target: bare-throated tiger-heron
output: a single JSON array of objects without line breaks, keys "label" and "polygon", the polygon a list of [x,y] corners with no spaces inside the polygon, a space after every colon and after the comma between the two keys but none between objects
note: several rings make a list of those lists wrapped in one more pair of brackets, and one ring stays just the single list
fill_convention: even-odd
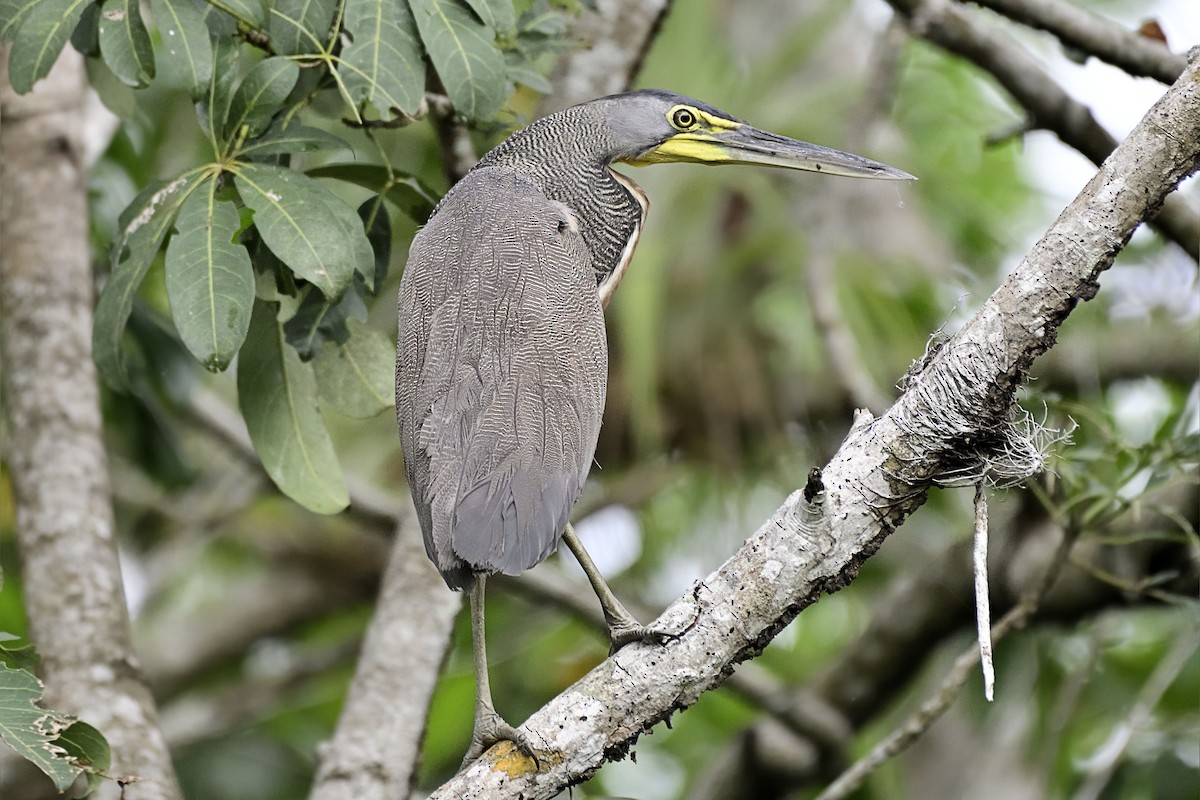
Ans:
[{"label": "bare-throated tiger-heron", "polygon": [[532,754],[526,739],[496,713],[490,696],[484,640],[484,586],[488,574],[519,575],[550,556],[562,538],[581,562],[602,604],[614,650],[632,641],[664,638],[636,622],[609,590],[567,522],[594,458],[604,405],[608,364],[603,311],[629,263],[648,210],[645,195],[633,181],[610,168],[615,163],[639,165],[673,162],[766,165],[855,177],[909,179],[911,175],[868,159],[761,131],[705,103],[664,91],[633,91],[587,102],[541,118],[495,147],[449,191],[412,244],[400,286],[396,397],[405,468],[429,556],[451,589],[470,591],[477,697],[474,733],[466,764],[495,742],[508,739]]}]

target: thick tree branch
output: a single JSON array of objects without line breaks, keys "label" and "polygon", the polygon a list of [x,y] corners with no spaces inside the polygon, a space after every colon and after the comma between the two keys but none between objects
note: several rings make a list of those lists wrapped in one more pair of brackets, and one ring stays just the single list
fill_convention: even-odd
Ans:
[{"label": "thick tree branch", "polygon": [[[82,57],[68,47],[46,79],[27,95],[17,96],[8,84],[7,53],[0,53],[0,97],[5,121],[0,134],[0,213],[6,238],[0,254],[0,359],[9,442],[6,451],[15,497],[24,594],[31,635],[41,654],[47,704],[83,718],[104,733],[112,746],[112,774],[134,779],[122,795],[130,800],[174,800],[180,793],[149,689],[144,685],[133,648],[114,531],[107,462],[102,438],[97,377],[91,354],[92,282],[81,130],[86,81]],[[117,785],[108,782],[100,791],[103,797],[117,796]]]},{"label": "thick tree branch", "polygon": [[[1002,32],[977,20],[949,0],[887,0],[897,12],[907,19],[913,32],[934,44],[971,62],[992,75],[1026,112],[1033,127],[1046,129],[1099,166],[1117,146],[1115,140],[1095,119],[1087,107],[1070,97],[1037,63],[1028,53]],[[1194,259],[1200,259],[1200,218],[1181,197],[1168,199],[1152,223],[1162,234],[1182,248]]]},{"label": "thick tree branch", "polygon": [[1137,226],[1160,205],[1181,179],[1200,167],[1200,48],[1192,52],[1188,70],[1141,122],[1005,282],[964,327],[922,365],[897,403],[878,421],[862,415],[824,472],[822,492],[814,484],[793,495],[723,566],[670,606],[655,625],[679,635],[665,646],[631,645],[607,660],[526,721],[523,731],[541,750],[537,764],[503,742],[434,793],[434,798],[545,798],[589,776],[605,761],[623,756],[640,735],[722,681],[736,663],[754,655],[803,608],[851,581],[859,566],[923,500],[930,482],[1012,445],[1011,401],[1031,361],[1053,345],[1058,328],[1080,300],[1095,296],[1098,274],[1109,267]]},{"label": "thick tree branch", "polygon": [[1149,77],[1166,84],[1174,83],[1186,66],[1186,57],[1173,52],[1160,42],[1139,35],[1114,22],[1064,0],[969,0],[975,3],[1031,27],[1051,33],[1064,44],[1096,57],[1135,76]]}]

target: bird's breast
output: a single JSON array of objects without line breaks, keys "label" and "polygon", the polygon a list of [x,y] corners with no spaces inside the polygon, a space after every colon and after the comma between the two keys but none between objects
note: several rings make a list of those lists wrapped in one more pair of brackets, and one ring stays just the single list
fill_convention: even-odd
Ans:
[{"label": "bird's breast", "polygon": [[637,204],[640,213],[622,250],[619,259],[613,269],[602,278],[598,286],[599,299],[602,307],[606,307],[621,280],[631,260],[645,222],[649,207],[649,200],[643,189],[630,178],[609,168],[607,171]]}]

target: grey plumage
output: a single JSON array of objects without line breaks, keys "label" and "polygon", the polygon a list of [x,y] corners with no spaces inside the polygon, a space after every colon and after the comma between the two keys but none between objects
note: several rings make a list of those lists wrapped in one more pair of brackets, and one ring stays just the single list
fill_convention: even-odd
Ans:
[{"label": "grey plumage", "polygon": [[595,100],[537,120],[493,149],[446,195],[412,245],[400,289],[397,376],[397,410],[407,474],[429,555],[452,588],[466,588],[473,573],[521,573],[553,552],[588,473],[598,437],[605,396],[607,357],[602,311],[631,256],[647,209],[644,196],[634,183],[609,169],[613,162],[699,161],[705,163],[755,163],[862,177],[912,177],[877,162],[760,131],[702,102],[672,93],[644,89]]},{"label": "grey plumage", "polygon": [[647,209],[646,197],[632,181],[609,168],[612,163],[751,163],[861,177],[912,177],[877,162],[760,131],[700,101],[663,91],[637,91],[600,99],[544,117],[501,143],[448,192],[412,245],[400,288],[396,384],[397,414],[408,479],[429,556],[451,589],[469,589],[476,692],[474,732],[464,765],[497,741],[512,740],[526,755],[534,755],[533,743],[496,713],[488,680],[484,613],[486,576],[498,572],[516,575],[546,559],[562,538],[581,564],[600,601],[614,651],[633,642],[665,642],[666,634],[639,624],[613,594],[567,521],[594,457],[605,399],[607,358],[603,311],[631,258]]},{"label": "grey plumage", "polygon": [[414,241],[400,289],[397,379],[398,417],[407,475],[423,530],[427,552],[452,588],[467,588],[473,571],[519,574],[553,552],[590,467],[600,427],[607,371],[607,347],[591,257],[568,207],[546,197],[532,181],[508,169],[480,165],[458,184]]}]

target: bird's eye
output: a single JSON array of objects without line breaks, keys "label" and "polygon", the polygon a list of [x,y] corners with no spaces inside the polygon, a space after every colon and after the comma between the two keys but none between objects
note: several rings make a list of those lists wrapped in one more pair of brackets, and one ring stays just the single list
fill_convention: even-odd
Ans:
[{"label": "bird's eye", "polygon": [[686,108],[679,108],[674,111],[671,119],[672,123],[676,128],[685,129],[692,127],[697,122],[695,114],[690,110]]}]

